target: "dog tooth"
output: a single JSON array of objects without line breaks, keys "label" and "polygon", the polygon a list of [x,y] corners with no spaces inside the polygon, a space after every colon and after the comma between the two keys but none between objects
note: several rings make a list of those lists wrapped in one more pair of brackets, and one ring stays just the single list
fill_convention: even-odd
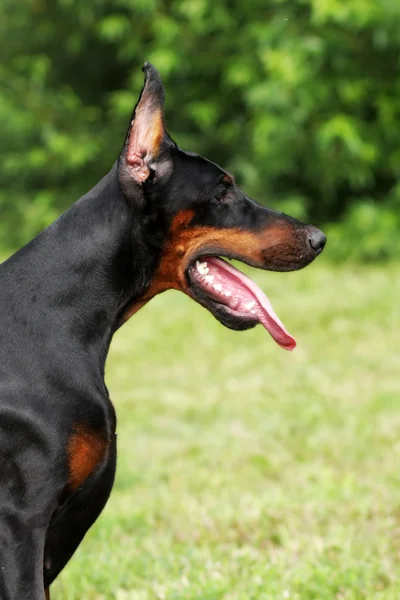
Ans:
[{"label": "dog tooth", "polygon": [[253,314],[256,314],[256,311],[254,310],[249,311]]},{"label": "dog tooth", "polygon": [[228,297],[232,295],[232,293],[228,290],[229,291],[225,291],[225,295]]},{"label": "dog tooth", "polygon": [[215,289],[218,291],[222,291],[222,285],[220,284],[215,284],[214,286],[214,290]]},{"label": "dog tooth", "polygon": [[255,305],[255,301],[253,301],[249,303],[244,307],[248,310],[254,309],[253,308]]},{"label": "dog tooth", "polygon": [[198,272],[202,275],[208,275],[206,274],[210,271],[209,270],[207,267],[207,263],[201,263],[200,261],[196,261],[196,267]]},{"label": "dog tooth", "polygon": [[212,275],[206,275],[204,278],[206,282],[212,284],[214,280],[214,276]]}]

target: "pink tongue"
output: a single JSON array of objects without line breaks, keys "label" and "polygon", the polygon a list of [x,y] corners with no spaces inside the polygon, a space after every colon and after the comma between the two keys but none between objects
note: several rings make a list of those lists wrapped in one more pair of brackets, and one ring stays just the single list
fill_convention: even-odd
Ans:
[{"label": "pink tongue", "polygon": [[[223,299],[225,304],[236,312],[247,313],[253,318],[258,319],[260,323],[264,326],[278,345],[287,350],[293,350],[296,345],[296,341],[288,332],[274,311],[269,300],[259,287],[249,278],[234,267],[223,260],[215,257],[203,258],[204,263],[207,263],[208,272],[207,277],[212,277],[212,281],[205,277],[205,280],[213,293]],[[213,287],[217,284],[217,288]]]}]

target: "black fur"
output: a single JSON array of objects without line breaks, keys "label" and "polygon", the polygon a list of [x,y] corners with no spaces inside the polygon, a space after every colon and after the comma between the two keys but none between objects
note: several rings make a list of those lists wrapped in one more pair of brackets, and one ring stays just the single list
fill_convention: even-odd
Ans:
[{"label": "black fur", "polygon": [[[43,600],[44,592],[65,565],[104,506],[111,491],[115,469],[115,415],[104,380],[104,366],[112,336],[123,321],[127,308],[143,297],[155,277],[174,217],[188,208],[195,213],[188,230],[204,225],[214,229],[233,228],[257,232],[284,220],[293,227],[302,250],[279,259],[279,252],[270,264],[266,255],[262,268],[292,269],[302,267],[318,254],[324,244],[316,251],[310,247],[309,236],[316,230],[262,207],[246,197],[219,167],[201,157],[181,151],[166,133],[156,154],[142,153],[150,174],[144,183],[138,185],[125,163],[131,125],[119,160],[99,183],[38,237],[0,266],[0,558],[0,599],[5,600]],[[78,488],[70,492],[68,486],[69,468],[68,445],[77,424],[102,435],[109,443],[106,455]],[[150,103],[148,113],[163,103],[163,88],[155,68],[146,64],[146,93]],[[224,254],[224,248],[210,247],[206,251]],[[228,326],[243,328],[228,319]]]}]

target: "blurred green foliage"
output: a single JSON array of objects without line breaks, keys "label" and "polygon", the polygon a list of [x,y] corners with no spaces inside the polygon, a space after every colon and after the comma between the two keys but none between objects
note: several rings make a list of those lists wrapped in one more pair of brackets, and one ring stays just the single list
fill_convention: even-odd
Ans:
[{"label": "blurred green foliage", "polygon": [[331,255],[340,260],[348,258],[375,260],[400,254],[400,136],[400,3],[392,0],[251,0],[244,2],[201,0],[97,0],[91,3],[68,0],[33,0],[21,3],[5,0],[0,5],[0,122],[2,134],[0,149],[0,247],[13,247],[28,240],[96,182],[110,168],[121,146],[130,115],[142,82],[141,63],[150,59],[161,72],[166,86],[166,112],[170,133],[183,148],[200,152],[234,172],[249,196],[319,225],[329,223]]}]

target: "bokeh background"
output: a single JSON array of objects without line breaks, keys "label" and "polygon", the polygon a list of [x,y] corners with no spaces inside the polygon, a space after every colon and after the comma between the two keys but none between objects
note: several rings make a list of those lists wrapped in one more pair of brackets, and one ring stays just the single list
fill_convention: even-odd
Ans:
[{"label": "bokeh background", "polygon": [[181,294],[169,291],[150,303],[115,335],[107,365],[106,381],[117,410],[119,457],[115,488],[106,509],[52,589],[53,600],[361,600],[398,600],[400,596],[400,351],[400,2],[393,0],[115,0],[111,1],[39,0],[2,0],[0,9],[0,254],[3,258],[42,229],[101,178],[116,159],[143,80],[141,65],[148,59],[160,69],[166,88],[166,114],[169,131],[182,148],[202,153],[234,173],[243,189],[253,198],[322,227],[328,235],[328,246],[313,266],[293,274],[249,272],[270,297],[278,313],[299,343],[294,353],[280,351],[261,327],[238,334],[224,329],[206,311]]},{"label": "bokeh background", "polygon": [[128,0],[81,2],[70,0],[32,0],[28,2],[2,1],[0,7],[0,123],[2,135],[0,145],[0,247],[19,245],[42,228],[100,178],[116,158],[142,79],[140,68],[145,59],[153,62],[161,72],[167,89],[167,121],[173,136],[183,148],[198,151],[232,170],[249,195],[302,218],[330,225],[330,255],[339,260],[353,257],[363,260],[379,260],[400,254],[399,228],[400,222],[400,4],[392,0],[251,0],[247,2],[200,0]]}]

